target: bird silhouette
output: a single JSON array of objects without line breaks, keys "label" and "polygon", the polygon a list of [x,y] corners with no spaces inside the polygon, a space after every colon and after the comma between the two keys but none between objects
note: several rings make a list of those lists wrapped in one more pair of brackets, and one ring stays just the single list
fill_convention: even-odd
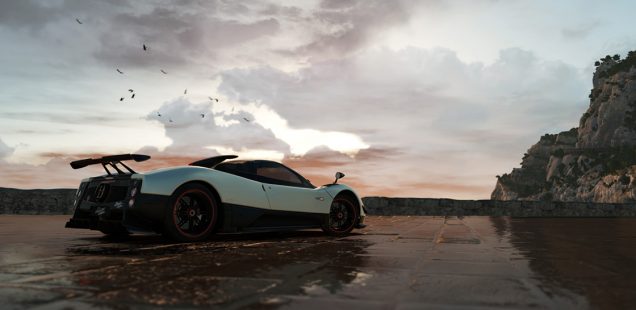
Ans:
[{"label": "bird silhouette", "polygon": [[124,97],[122,97],[121,96],[120,101],[123,101],[124,99]]},{"label": "bird silhouette", "polygon": [[164,74],[167,74],[167,72],[162,69],[159,70]]},{"label": "bird silhouette", "polygon": [[207,97],[212,101],[219,102],[218,98],[213,98],[209,96]]},{"label": "bird silhouette", "polygon": [[231,112],[233,113],[235,109],[236,108],[232,107]]},{"label": "bird silhouette", "polygon": [[158,112],[157,111],[157,116],[159,117],[163,116]]},{"label": "bird silhouette", "polygon": [[171,123],[174,121],[170,118],[169,121]]},{"label": "bird silhouette", "polygon": [[77,23],[81,25],[82,24],[83,24],[77,17],[76,19]]},{"label": "bird silhouette", "polygon": [[135,91],[132,89],[127,90],[132,93],[133,92]]},{"label": "bird silhouette", "polygon": [[120,69],[116,69],[116,70],[118,73],[123,74],[123,73]]},{"label": "bird silhouette", "polygon": [[187,94],[187,89],[184,90],[184,95]]},{"label": "bird silhouette", "polygon": [[131,99],[134,99],[135,97],[135,93],[133,93],[131,97]]},{"label": "bird silhouette", "polygon": [[143,45],[143,50],[146,51],[148,50],[148,48],[144,43]]},{"label": "bird silhouette", "polygon": [[200,114],[202,119],[203,118],[205,117],[205,113],[202,113]]},{"label": "bird silhouette", "polygon": [[246,122],[250,122],[250,120],[244,117],[243,118]]}]

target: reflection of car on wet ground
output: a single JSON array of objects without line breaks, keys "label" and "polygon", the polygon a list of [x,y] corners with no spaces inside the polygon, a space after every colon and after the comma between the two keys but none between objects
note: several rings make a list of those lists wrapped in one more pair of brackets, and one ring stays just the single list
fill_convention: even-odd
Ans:
[{"label": "reflection of car on wet ground", "polygon": [[125,154],[73,161],[71,165],[75,170],[90,165],[101,164],[108,174],[82,180],[76,194],[74,215],[66,224],[66,228],[79,228],[99,230],[106,234],[115,235],[141,230],[159,232],[179,241],[196,241],[204,239],[214,232],[242,232],[320,228],[329,235],[346,235],[354,229],[363,227],[365,213],[363,203],[352,188],[336,182],[345,175],[338,171],[334,183],[316,187],[298,173],[280,163],[264,160],[226,160],[238,157],[234,155],[217,156],[194,162],[187,166],[167,168],[139,174],[122,162],[126,160],[145,161],[151,157],[145,155]]}]

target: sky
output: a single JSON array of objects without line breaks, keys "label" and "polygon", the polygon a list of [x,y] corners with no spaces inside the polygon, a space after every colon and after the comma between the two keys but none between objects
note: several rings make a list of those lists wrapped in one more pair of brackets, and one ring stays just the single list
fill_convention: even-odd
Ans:
[{"label": "sky", "polygon": [[4,0],[0,2],[0,152],[0,187],[45,188],[76,187],[82,178],[102,173],[96,166],[73,171],[68,164],[71,160],[120,153],[141,153],[153,156],[148,162],[132,164],[141,171],[177,165],[220,154],[236,154],[243,158],[261,158],[283,162],[319,185],[332,181],[336,170],[348,175],[341,181],[354,187],[361,195],[488,199],[499,175],[518,167],[524,152],[545,133],[556,133],[575,127],[588,106],[594,60],[609,54],[625,54],[636,47],[634,1],[523,1],[396,0],[242,1],[189,0],[167,1],[85,0]]}]

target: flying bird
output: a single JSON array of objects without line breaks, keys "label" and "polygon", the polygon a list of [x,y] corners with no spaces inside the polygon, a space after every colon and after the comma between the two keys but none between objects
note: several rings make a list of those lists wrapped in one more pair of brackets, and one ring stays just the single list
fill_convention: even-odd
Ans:
[{"label": "flying bird", "polygon": [[116,70],[118,73],[123,74],[123,73],[120,69],[116,69]]},{"label": "flying bird", "polygon": [[127,90],[132,93],[135,91],[132,89]]},{"label": "flying bird", "polygon": [[218,102],[219,100],[217,98],[213,98],[209,96],[208,98],[212,101],[214,101]]},{"label": "flying bird", "polygon": [[167,72],[162,69],[159,70],[164,74],[167,74]]},{"label": "flying bird", "polygon": [[124,99],[124,97],[122,97],[121,96],[120,101],[123,101]]},{"label": "flying bird", "polygon": [[131,99],[134,99],[135,98],[135,94],[133,93],[131,97]]},{"label": "flying bird", "polygon": [[202,119],[203,118],[205,117],[205,114],[203,113],[200,114]]},{"label": "flying bird", "polygon": [[231,112],[233,113],[235,109],[236,108],[232,107]]},{"label": "flying bird", "polygon": [[81,25],[82,24],[83,24],[77,17],[76,19],[77,23]]},{"label": "flying bird", "polygon": [[148,48],[144,43],[143,45],[143,50],[146,51],[148,50]]},{"label": "flying bird", "polygon": [[169,121],[171,123],[174,121],[170,118]]},{"label": "flying bird", "polygon": [[184,95],[187,94],[187,89],[184,90]]},{"label": "flying bird", "polygon": [[158,112],[157,111],[157,116],[159,117],[163,116]]},{"label": "flying bird", "polygon": [[244,117],[243,118],[246,122],[250,122],[250,120]]}]

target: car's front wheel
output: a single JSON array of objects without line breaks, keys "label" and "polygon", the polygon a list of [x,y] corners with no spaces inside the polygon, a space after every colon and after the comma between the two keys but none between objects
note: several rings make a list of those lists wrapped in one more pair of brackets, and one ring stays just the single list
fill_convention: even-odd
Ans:
[{"label": "car's front wheel", "polygon": [[171,198],[169,207],[166,213],[164,221],[164,231],[166,235],[175,240],[181,242],[192,242],[204,240],[210,236],[217,222],[219,206],[212,193],[204,186],[200,184],[188,184],[177,189]]},{"label": "car's front wheel", "polygon": [[322,227],[323,231],[329,235],[338,236],[346,235],[352,231],[358,218],[359,210],[354,201],[349,195],[341,195],[336,196],[332,202],[329,215]]}]

